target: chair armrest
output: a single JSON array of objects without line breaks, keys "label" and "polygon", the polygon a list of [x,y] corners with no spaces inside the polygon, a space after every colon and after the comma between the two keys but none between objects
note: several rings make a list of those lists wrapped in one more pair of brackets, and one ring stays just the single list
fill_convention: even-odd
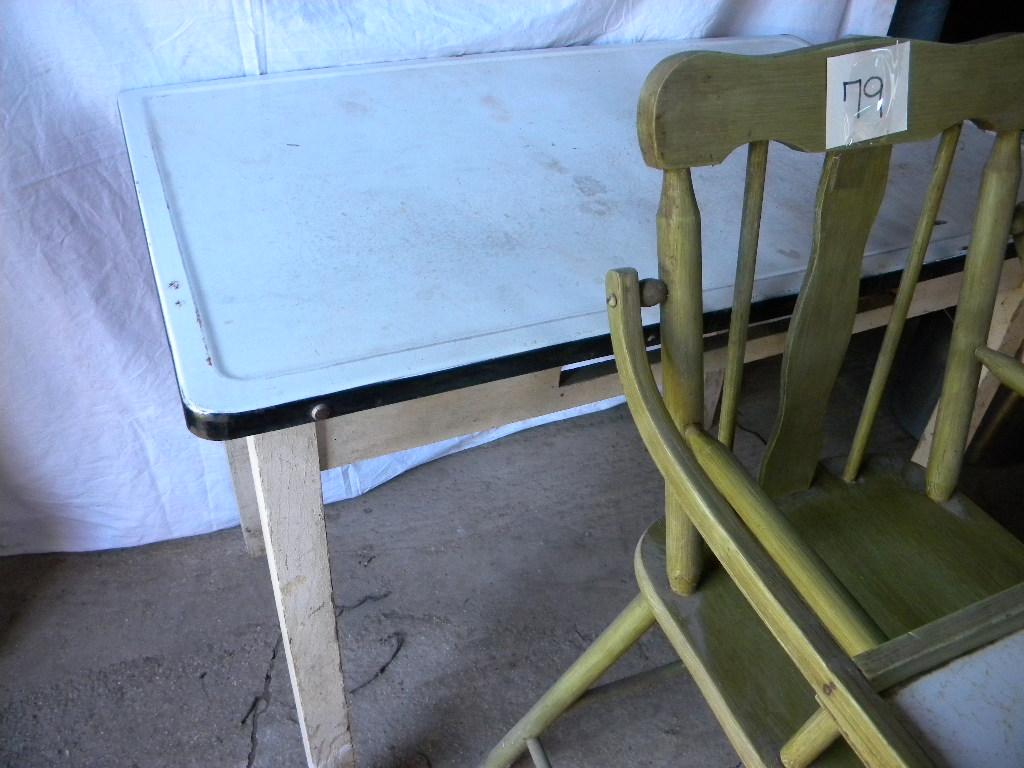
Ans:
[{"label": "chair armrest", "polygon": [[853,597],[816,552],[809,547],[767,494],[725,446],[697,425],[688,425],[683,432],[683,438],[708,476],[738,516],[830,632],[846,653],[853,656],[887,641],[887,637]]}]

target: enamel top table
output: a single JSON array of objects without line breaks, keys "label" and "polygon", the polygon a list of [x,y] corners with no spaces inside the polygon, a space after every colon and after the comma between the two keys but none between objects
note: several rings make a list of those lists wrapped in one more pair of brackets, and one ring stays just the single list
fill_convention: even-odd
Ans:
[{"label": "enamel top table", "polygon": [[[353,765],[333,610],[322,507],[318,470],[601,399],[617,393],[617,379],[599,359],[609,353],[602,280],[608,268],[633,265],[644,275],[656,275],[655,225],[659,174],[643,165],[635,135],[635,109],[642,81],[659,60],[681,50],[704,48],[743,53],[774,53],[803,45],[795,38],[777,37],[562,49],[344,68],[147,89],[121,94],[120,109],[188,427],[200,437],[227,441],[250,551],[266,547],[309,765]],[[810,249],[813,202],[822,159],[772,147],[752,317],[768,321],[787,317]],[[885,304],[906,254],[932,165],[929,147],[900,147],[894,152],[892,181],[865,258],[863,328],[885,323]],[[990,137],[967,125],[912,314],[952,305],[972,206]],[[708,333],[727,327],[745,157],[734,152],[712,186],[701,171],[694,173],[698,199],[705,207],[704,252],[719,255],[703,273]],[[752,342],[752,355],[779,352],[774,335]],[[646,316],[652,345],[657,342],[657,313]]]}]

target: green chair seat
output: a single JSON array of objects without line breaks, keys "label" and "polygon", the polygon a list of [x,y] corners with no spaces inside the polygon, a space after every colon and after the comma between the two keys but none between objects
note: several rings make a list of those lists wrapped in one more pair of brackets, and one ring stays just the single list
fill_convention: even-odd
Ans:
[{"label": "green chair seat", "polygon": [[[807,543],[827,561],[837,577],[891,639],[1024,581],[1024,546],[962,494],[941,505],[923,494],[920,468],[886,460],[872,459],[856,484],[846,484],[822,466],[811,489],[783,498],[779,504]],[[640,589],[653,608],[659,624],[684,661],[745,764],[779,766],[779,749],[818,707],[813,691],[722,568],[710,568],[693,596],[680,596],[671,590],[666,575],[664,524],[661,520],[650,527],[637,545],[635,567]],[[862,764],[841,739],[815,762],[815,766],[858,766]]]}]

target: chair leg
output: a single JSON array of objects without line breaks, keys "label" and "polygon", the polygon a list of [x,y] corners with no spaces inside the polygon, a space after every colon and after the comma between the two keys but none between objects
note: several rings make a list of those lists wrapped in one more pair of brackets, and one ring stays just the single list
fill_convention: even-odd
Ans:
[{"label": "chair leg", "polygon": [[536,738],[559,716],[578,700],[597,679],[646,633],[656,620],[650,607],[643,595],[637,595],[618,616],[506,735],[485,759],[482,768],[507,768],[527,747],[527,740]]},{"label": "chair leg", "polygon": [[784,768],[804,768],[814,762],[841,735],[835,722],[826,710],[819,708],[798,730],[782,748],[780,752],[780,758]]}]

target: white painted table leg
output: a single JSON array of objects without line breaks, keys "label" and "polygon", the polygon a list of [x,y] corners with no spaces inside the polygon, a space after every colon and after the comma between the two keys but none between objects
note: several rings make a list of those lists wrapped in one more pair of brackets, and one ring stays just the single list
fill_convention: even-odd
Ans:
[{"label": "white painted table leg", "polygon": [[313,424],[309,424],[247,438],[264,541],[302,736],[310,768],[354,768],[355,762],[349,726],[331,584],[316,432]]},{"label": "white painted table leg", "polygon": [[[1024,340],[1024,286],[1000,294],[994,310],[987,345],[991,348],[1012,356],[1017,356]],[[999,381],[983,366],[981,374],[968,434],[968,447],[994,398],[999,386]],[[927,466],[933,440],[938,409],[936,404],[911,460],[922,466]]]},{"label": "white painted table leg", "polygon": [[704,428],[710,432],[722,394],[725,372],[724,368],[705,370],[704,379]]},{"label": "white painted table leg", "polygon": [[247,552],[253,557],[259,557],[265,554],[261,524],[252,472],[246,440],[242,438],[225,442],[233,485],[239,510],[242,533]]}]

